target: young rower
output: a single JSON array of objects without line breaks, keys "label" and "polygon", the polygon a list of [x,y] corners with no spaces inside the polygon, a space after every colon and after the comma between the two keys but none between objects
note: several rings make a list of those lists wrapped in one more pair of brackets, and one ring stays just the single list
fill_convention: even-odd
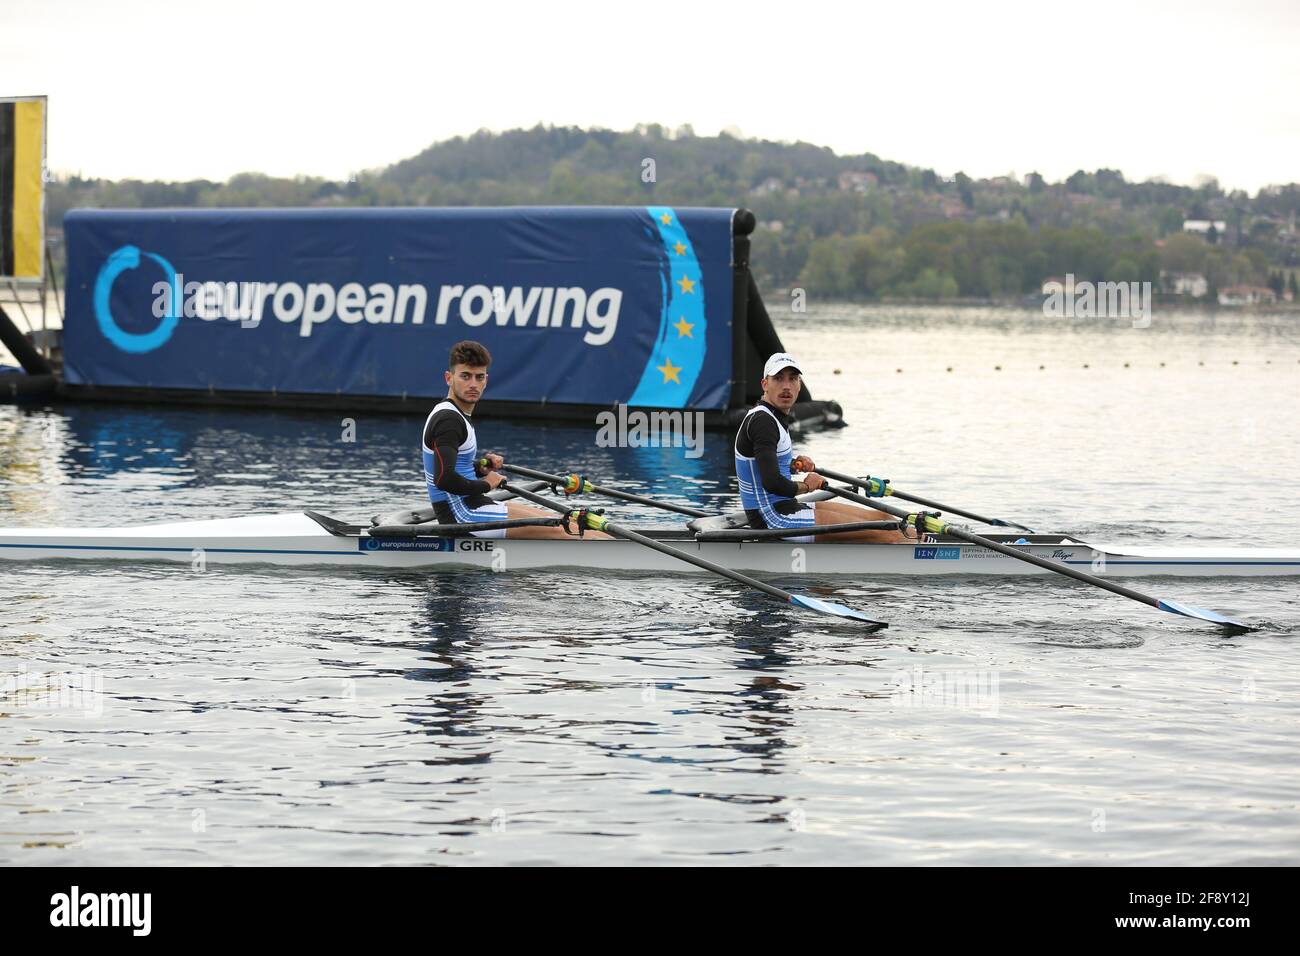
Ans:
[{"label": "young rower", "polygon": [[[775,353],[766,361],[762,381],[763,399],[749,411],[739,427],[735,443],[735,465],[743,507],[753,528],[804,528],[820,525],[893,519],[888,515],[839,500],[800,503],[794,496],[818,490],[826,484],[825,479],[816,473],[813,461],[805,456],[795,457],[788,429],[789,413],[801,391],[801,373],[794,358],[786,353]],[[889,543],[907,540],[901,532],[893,530],[862,530],[822,535],[808,535],[783,539],[791,542],[834,541]],[[804,472],[800,481],[792,480],[792,466]]]},{"label": "young rower", "polygon": [[[503,455],[493,453],[481,454],[478,450],[476,434],[470,419],[486,388],[491,357],[484,345],[473,341],[462,341],[452,347],[444,377],[449,389],[446,399],[435,406],[425,422],[422,445],[425,477],[429,495],[439,523],[497,522],[508,519],[550,517],[554,514],[512,502],[498,502],[486,497],[487,492],[499,486],[505,480],[499,470],[504,463]],[[559,526],[524,526],[520,527],[470,532],[475,536],[490,538],[565,538],[570,536]],[[608,538],[605,534],[587,530],[585,537]],[[489,462],[486,471],[477,463],[483,458]]]}]

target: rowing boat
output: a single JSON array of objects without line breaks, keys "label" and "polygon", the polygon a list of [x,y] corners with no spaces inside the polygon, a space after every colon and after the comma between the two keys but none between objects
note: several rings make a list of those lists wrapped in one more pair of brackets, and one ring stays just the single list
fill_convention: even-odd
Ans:
[{"label": "rowing boat", "polygon": [[[627,540],[527,540],[434,536],[427,525],[409,533],[339,521],[313,512],[287,513],[113,528],[0,529],[0,560],[44,561],[66,559],[233,564],[441,569],[480,568],[509,571],[560,567],[652,572],[691,572],[699,569]],[[939,535],[922,543],[881,544],[700,541],[690,529],[640,528],[641,533],[732,570],[774,574],[937,575],[1039,575],[1051,572],[983,547]],[[1239,577],[1300,575],[1300,550],[1215,548],[1193,549],[1091,544],[1066,534],[988,534],[984,537],[1066,566],[1109,577]]]}]

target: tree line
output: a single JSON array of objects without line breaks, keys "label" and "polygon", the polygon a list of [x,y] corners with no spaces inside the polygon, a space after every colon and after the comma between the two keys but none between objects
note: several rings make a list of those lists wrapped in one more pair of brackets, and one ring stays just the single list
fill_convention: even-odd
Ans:
[{"label": "tree line", "polygon": [[[456,137],[382,169],[359,171],[343,180],[241,173],[225,181],[153,182],[56,176],[47,193],[52,233],[57,239],[64,212],[73,207],[154,207],[640,204],[746,206],[759,216],[751,263],[762,285],[775,288],[804,287],[836,297],[1004,298],[1036,292],[1046,277],[1069,274],[1098,281],[1159,280],[1162,272],[1201,273],[1214,288],[1237,284],[1292,286],[1300,259],[1295,233],[1300,184],[1261,189],[1256,195],[1225,191],[1212,179],[1190,187],[1157,181],[1131,183],[1115,170],[1080,171],[1054,184],[1037,174],[976,179],[959,172],[951,178],[867,154],[843,156],[813,144],[772,142],[730,135],[698,136],[688,127],[671,130],[649,123],[627,131],[547,127]],[[1223,234],[1193,235],[1182,232],[1186,218],[1224,222]]]}]

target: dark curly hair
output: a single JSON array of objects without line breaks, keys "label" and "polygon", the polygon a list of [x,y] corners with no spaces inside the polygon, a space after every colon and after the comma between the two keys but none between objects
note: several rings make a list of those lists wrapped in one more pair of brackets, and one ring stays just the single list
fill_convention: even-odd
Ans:
[{"label": "dark curly hair", "polygon": [[487,349],[480,343],[470,340],[466,340],[457,343],[451,348],[448,361],[448,370],[452,370],[456,365],[461,364],[473,367],[488,367],[491,363],[491,356]]}]

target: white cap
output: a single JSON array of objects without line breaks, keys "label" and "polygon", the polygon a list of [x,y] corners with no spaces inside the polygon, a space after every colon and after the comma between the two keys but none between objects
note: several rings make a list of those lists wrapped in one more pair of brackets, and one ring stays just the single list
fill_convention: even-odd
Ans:
[{"label": "white cap", "polygon": [[769,378],[775,375],[783,369],[788,367],[794,368],[796,372],[800,372],[798,364],[792,355],[783,352],[773,354],[768,358],[764,367],[764,378]]}]

